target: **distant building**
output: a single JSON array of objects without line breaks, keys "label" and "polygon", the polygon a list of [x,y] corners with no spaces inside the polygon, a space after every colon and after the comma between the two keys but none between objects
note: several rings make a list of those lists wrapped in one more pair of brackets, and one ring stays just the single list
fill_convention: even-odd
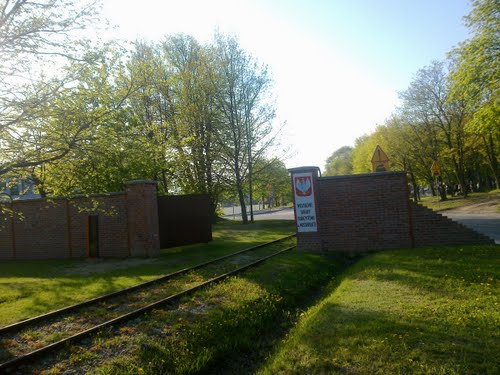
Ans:
[{"label": "distant building", "polygon": [[12,199],[13,200],[20,200],[37,199],[42,197],[35,192],[35,186],[33,182],[29,179],[24,179],[13,182],[10,178],[4,181],[0,181],[0,200]]}]

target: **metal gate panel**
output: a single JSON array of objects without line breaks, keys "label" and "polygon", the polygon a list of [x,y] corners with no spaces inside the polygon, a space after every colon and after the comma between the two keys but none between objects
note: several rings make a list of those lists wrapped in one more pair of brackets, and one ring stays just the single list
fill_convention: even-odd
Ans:
[{"label": "metal gate panel", "polygon": [[205,194],[194,194],[192,195],[166,196],[158,196],[158,212],[159,222],[160,248],[166,248],[196,243],[208,242],[212,240],[212,224],[210,207],[211,203],[210,196]]}]

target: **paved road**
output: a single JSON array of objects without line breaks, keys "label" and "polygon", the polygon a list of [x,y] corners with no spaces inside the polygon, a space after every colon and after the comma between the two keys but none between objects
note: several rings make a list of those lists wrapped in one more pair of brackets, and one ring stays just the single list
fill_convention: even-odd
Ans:
[{"label": "paved road", "polygon": [[273,210],[269,212],[262,211],[256,214],[254,212],[254,220],[294,220],[294,212],[292,207],[288,207],[290,208],[285,208],[281,209]]},{"label": "paved road", "polygon": [[[287,208],[281,208],[269,210],[254,210],[254,220],[293,220],[294,216],[293,207]],[[238,209],[238,213],[234,215],[230,214],[226,214],[223,218],[230,219],[241,220],[240,212]],[[248,211],[248,217],[250,214]]]},{"label": "paved road", "polygon": [[441,213],[449,218],[473,229],[494,239],[497,244],[500,244],[500,214],[473,214],[454,212],[454,210],[447,211],[442,211]]}]

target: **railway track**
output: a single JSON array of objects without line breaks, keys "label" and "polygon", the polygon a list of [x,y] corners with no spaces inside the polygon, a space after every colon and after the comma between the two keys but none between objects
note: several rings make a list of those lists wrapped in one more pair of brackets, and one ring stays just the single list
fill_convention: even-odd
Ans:
[{"label": "railway track", "polygon": [[[270,258],[281,254],[294,248],[296,246],[274,249],[281,243],[293,237],[292,235],[274,241],[249,248],[190,267],[141,284],[109,294],[0,328],[0,373],[15,373],[17,368],[49,355],[62,348],[67,347],[108,327],[117,326],[155,309],[177,302],[181,298],[263,262]],[[193,271],[201,271],[206,275],[202,277]]]}]

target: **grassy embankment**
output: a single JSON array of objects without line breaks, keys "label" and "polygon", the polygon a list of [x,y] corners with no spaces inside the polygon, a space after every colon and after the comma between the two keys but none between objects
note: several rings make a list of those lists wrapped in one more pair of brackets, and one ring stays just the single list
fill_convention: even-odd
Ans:
[{"label": "grassy embankment", "polygon": [[214,226],[213,241],[206,244],[199,244],[163,250],[161,256],[153,258],[49,260],[27,261],[0,261],[0,327],[5,325],[59,308],[105,294],[158,277],[176,270],[181,269],[245,248],[285,236],[294,232],[293,224],[289,221],[258,222],[244,226],[240,223],[224,221]]},{"label": "grassy embankment", "polygon": [[499,248],[494,246],[475,246],[456,248],[434,248],[392,251],[388,251],[366,257],[344,274],[337,287],[330,295],[308,311],[259,372],[263,374],[336,374],[498,374],[499,368],[500,340],[498,326],[500,321],[498,276],[500,272],[499,261]]},{"label": "grassy embankment", "polygon": [[[460,196],[453,197],[449,195],[446,201],[439,201],[438,197],[425,197],[418,203],[427,207],[437,211],[452,209],[474,204],[483,202],[489,200],[500,200],[500,191],[499,189],[484,193],[470,193],[466,199]],[[500,207],[496,209],[500,214]]]}]

